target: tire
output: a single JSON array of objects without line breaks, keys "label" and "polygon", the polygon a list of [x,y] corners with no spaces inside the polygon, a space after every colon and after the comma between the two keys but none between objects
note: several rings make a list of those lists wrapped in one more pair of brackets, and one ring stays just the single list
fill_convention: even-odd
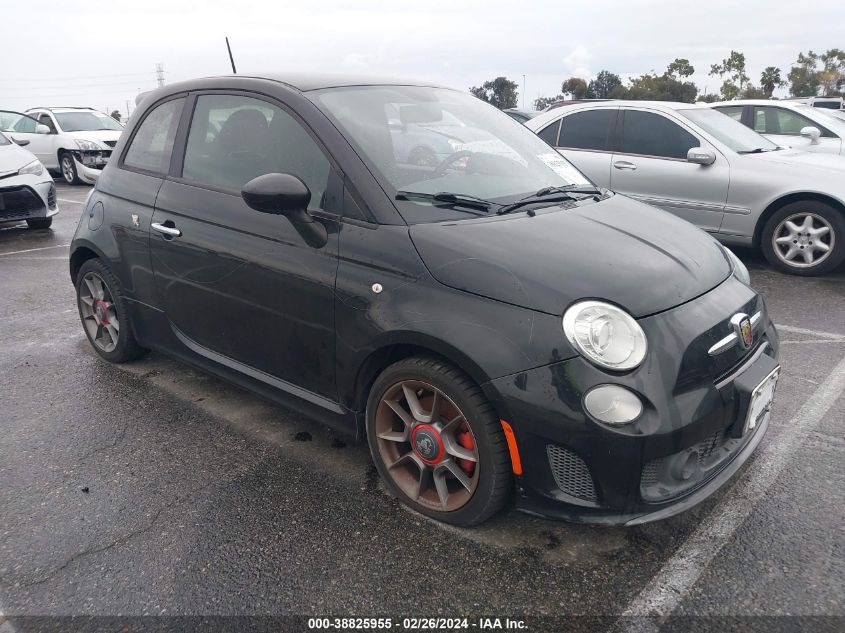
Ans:
[{"label": "tire", "polygon": [[[839,210],[823,202],[811,200],[790,203],[780,208],[769,218],[764,227],[761,238],[761,248],[766,258],[773,267],[784,273],[802,276],[811,276],[825,274],[837,268],[845,259],[845,215]],[[821,251],[820,246],[826,247],[828,251]]]},{"label": "tire", "polygon": [[[373,461],[389,492],[414,510],[434,519],[459,526],[472,526],[484,521],[503,508],[509,498],[513,485],[509,452],[499,419],[477,385],[462,371],[437,358],[415,356],[397,362],[385,369],[374,382],[369,395],[366,412],[366,431]],[[410,391],[417,403],[417,414],[406,395]],[[404,410],[401,417],[394,405]]]},{"label": "tire", "polygon": [[60,157],[60,169],[63,178],[66,183],[72,185],[82,184],[79,178],[72,153],[68,152],[63,152]]},{"label": "tire", "polygon": [[[90,259],[83,263],[78,272],[75,283],[78,309],[85,333],[94,350],[104,359],[113,363],[122,363],[137,359],[147,351],[139,345],[135,337],[120,282],[99,259]],[[102,283],[102,291],[98,287],[98,283]]]},{"label": "tire", "polygon": [[35,218],[26,220],[27,224],[30,229],[47,229],[52,225],[53,217],[47,217],[45,218]]}]

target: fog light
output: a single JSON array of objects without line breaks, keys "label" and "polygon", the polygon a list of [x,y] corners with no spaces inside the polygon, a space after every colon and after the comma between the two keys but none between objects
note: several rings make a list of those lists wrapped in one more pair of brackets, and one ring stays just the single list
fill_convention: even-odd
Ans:
[{"label": "fog light", "polygon": [[637,419],[643,413],[643,405],[638,396],[626,388],[616,385],[600,385],[590,390],[584,398],[584,406],[588,413],[595,419],[608,424],[615,425],[627,424]]}]

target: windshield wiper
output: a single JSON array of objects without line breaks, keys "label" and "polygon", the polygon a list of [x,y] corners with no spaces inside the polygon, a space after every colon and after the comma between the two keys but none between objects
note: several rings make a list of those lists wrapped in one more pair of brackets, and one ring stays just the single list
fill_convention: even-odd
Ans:
[{"label": "windshield wiper", "polygon": [[592,186],[570,185],[562,187],[546,187],[539,190],[533,194],[525,197],[511,204],[504,206],[496,213],[502,215],[510,213],[522,207],[540,202],[554,202],[566,200],[581,200],[577,195],[601,195],[602,191],[597,188]]},{"label": "windshield wiper", "polygon": [[756,149],[739,151],[736,153],[745,155],[746,154],[755,154],[764,153],[770,151],[774,151],[774,149],[764,148],[754,148]]},{"label": "windshield wiper", "polygon": [[405,191],[397,191],[395,198],[398,200],[410,200],[415,199],[430,200],[437,206],[459,206],[489,212],[491,207],[495,203],[470,195],[447,192],[429,193]]}]

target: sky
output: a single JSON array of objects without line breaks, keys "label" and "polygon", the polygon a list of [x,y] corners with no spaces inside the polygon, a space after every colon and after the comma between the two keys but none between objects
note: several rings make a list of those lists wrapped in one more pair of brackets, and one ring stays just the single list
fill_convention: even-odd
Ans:
[{"label": "sky", "polygon": [[81,105],[109,111],[133,109],[136,94],[156,87],[156,64],[163,65],[165,83],[231,72],[223,38],[229,36],[240,73],[299,71],[363,73],[425,79],[463,90],[503,74],[520,85],[520,102],[530,109],[535,97],[557,95],[563,80],[574,75],[589,79],[605,68],[625,78],[652,71],[660,73],[676,57],[688,58],[697,71],[693,78],[701,91],[718,92],[719,78],[708,76],[709,66],[727,57],[732,49],[745,52],[750,78],[756,83],[764,66],[779,66],[785,75],[800,51],[845,48],[845,3],[841,0],[784,1],[732,0],[595,0],[578,3],[567,1],[429,0],[425,2],[312,0],[148,0],[71,3],[51,0],[38,2],[37,20],[32,21],[33,5],[4,0],[4,27],[0,39],[0,109],[21,110],[31,107]]}]

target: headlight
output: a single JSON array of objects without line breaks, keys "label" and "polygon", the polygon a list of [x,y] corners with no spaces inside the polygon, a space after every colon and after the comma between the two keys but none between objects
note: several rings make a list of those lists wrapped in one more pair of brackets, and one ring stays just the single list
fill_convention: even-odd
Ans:
[{"label": "headlight", "polygon": [[743,262],[730,250],[726,247],[722,246],[723,249],[731,262],[733,273],[737,278],[745,284],[750,286],[751,281],[749,271]]},{"label": "headlight", "polygon": [[76,144],[80,150],[91,151],[98,151],[104,149],[99,143],[92,141],[77,139],[75,139]]},{"label": "headlight", "polygon": [[43,174],[44,170],[42,163],[36,159],[18,170],[18,175],[22,175],[29,174],[39,176]]},{"label": "headlight", "polygon": [[600,367],[620,371],[633,369],[641,364],[647,352],[647,340],[644,332],[637,322],[621,308],[603,302],[587,300],[579,302],[568,308],[563,317],[563,327],[566,337],[579,353]]},{"label": "headlight", "polygon": [[463,141],[453,138],[447,138],[447,141],[451,148],[453,152],[461,151],[461,150],[465,149],[466,145]]}]

